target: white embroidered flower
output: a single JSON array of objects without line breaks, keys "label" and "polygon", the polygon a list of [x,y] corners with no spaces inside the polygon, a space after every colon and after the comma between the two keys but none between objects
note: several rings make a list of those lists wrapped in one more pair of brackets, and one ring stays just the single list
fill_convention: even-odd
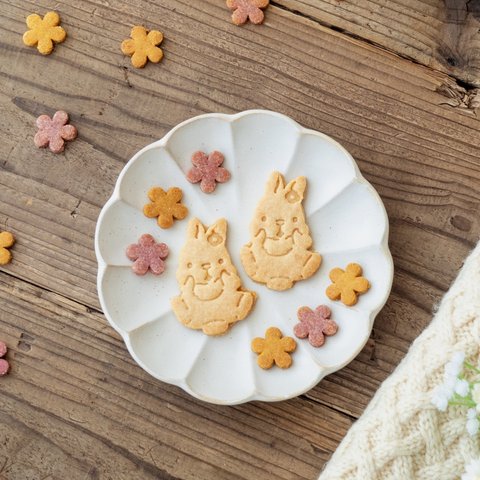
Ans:
[{"label": "white embroidered flower", "polygon": [[[443,379],[444,379],[443,384],[437,386],[433,392],[431,401],[439,411],[446,411],[449,401],[455,392],[459,395],[463,397],[467,396],[469,392],[469,383],[465,380],[460,380],[458,377],[462,371],[465,358],[465,354],[462,352],[455,352],[452,356],[451,360],[446,364]],[[480,397],[480,390],[479,392],[479,399]]]},{"label": "white embroidered flower", "polygon": [[456,351],[452,356],[451,363],[452,363],[459,366],[460,367],[462,366],[465,360],[465,353],[461,351]]},{"label": "white embroidered flower", "polygon": [[468,410],[467,415],[467,420],[466,427],[468,432],[471,436],[475,436],[478,433],[479,429],[480,423],[477,417],[477,413],[476,409],[472,408]]},{"label": "white embroidered flower", "polygon": [[461,476],[461,480],[480,480],[480,459],[479,459],[471,461],[466,467],[466,469],[465,473]]},{"label": "white embroidered flower", "polygon": [[465,354],[462,352],[455,352],[452,357],[451,361],[446,364],[445,369],[445,376],[453,377],[457,377],[461,372],[463,368],[463,364],[465,359]]},{"label": "white embroidered flower", "polygon": [[454,389],[455,393],[456,393],[461,397],[465,397],[468,395],[469,391],[469,382],[464,379],[457,379]]},{"label": "white embroidered flower", "polygon": [[472,397],[473,401],[477,404],[477,408],[480,403],[480,384],[478,383],[474,385],[472,391]]},{"label": "white embroidered flower", "polygon": [[453,390],[448,388],[443,384],[436,387],[433,392],[431,399],[432,404],[439,410],[443,412],[447,410],[449,400],[453,393]]},{"label": "white embroidered flower", "polygon": [[452,393],[454,389],[458,379],[457,376],[449,374],[448,375],[446,371],[444,375],[444,380],[443,384],[447,389],[452,391]]},{"label": "white embroidered flower", "polygon": [[459,368],[462,367],[465,360],[465,353],[462,351],[457,351],[453,353],[450,363],[457,365]]}]

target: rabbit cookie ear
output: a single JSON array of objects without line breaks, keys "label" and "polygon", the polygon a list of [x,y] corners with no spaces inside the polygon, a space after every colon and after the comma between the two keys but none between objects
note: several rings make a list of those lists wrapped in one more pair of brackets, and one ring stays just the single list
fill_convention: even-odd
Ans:
[{"label": "rabbit cookie ear", "polygon": [[216,246],[221,244],[225,244],[226,239],[227,227],[227,221],[223,218],[218,220],[207,229],[206,234],[207,240],[211,245]]},{"label": "rabbit cookie ear", "polygon": [[281,192],[285,187],[285,182],[284,178],[282,174],[276,171],[270,175],[270,176],[267,182],[266,187],[266,193],[273,193],[275,194]]},{"label": "rabbit cookie ear", "polygon": [[189,221],[187,229],[187,237],[196,239],[203,238],[205,234],[205,229],[203,225],[198,218],[193,218],[193,219]]},{"label": "rabbit cookie ear", "polygon": [[290,203],[297,203],[302,202],[306,188],[306,177],[300,176],[288,183],[285,189],[285,196],[286,200]]}]

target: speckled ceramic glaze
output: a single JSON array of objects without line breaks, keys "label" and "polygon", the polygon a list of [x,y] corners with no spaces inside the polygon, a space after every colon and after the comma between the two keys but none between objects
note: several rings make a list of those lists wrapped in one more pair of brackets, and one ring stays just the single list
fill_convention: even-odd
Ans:
[{"label": "speckled ceramic glaze", "polygon": [[[161,140],[146,147],[132,158],[121,173],[112,196],[103,208],[97,224],[95,247],[98,260],[98,291],[102,307],[109,322],[122,336],[132,356],[145,370],[158,379],[179,386],[196,397],[213,403],[234,404],[253,400],[276,401],[297,396],[312,388],[326,375],[341,368],[356,356],[369,337],[375,317],[386,301],[392,285],[393,265],[388,246],[388,218],[378,194],[362,176],[350,154],[334,140],[320,133],[305,129],[286,116],[272,112],[255,110],[232,115],[210,114],[197,117],[178,125]],[[228,249],[245,287],[257,293],[257,302],[250,315],[233,326],[223,337],[208,337],[200,331],[190,330],[178,322],[170,307],[170,299],[180,293],[175,276],[180,250],[185,240],[188,219],[197,217],[207,226],[223,216],[228,220]],[[287,181],[298,175],[307,176],[308,184],[304,207],[316,250],[324,257],[318,273],[308,280],[299,282],[290,290],[278,293],[252,281],[244,272],[239,256],[241,247],[249,241],[249,223],[272,170],[282,171]],[[285,335],[292,336],[299,306],[315,307],[320,304],[328,305],[339,328],[337,334],[328,338],[322,348],[314,348],[305,340],[299,340],[292,367],[287,370],[276,368],[266,371],[259,368],[249,344],[254,337],[263,336],[269,326],[278,326]],[[160,229],[155,220],[144,217],[142,209],[147,200],[147,191],[153,186],[167,188],[178,185],[184,192],[183,202],[190,210],[189,217],[166,230]],[[350,262],[360,263],[372,286],[353,308],[328,300],[324,291],[329,284],[328,272],[335,267],[343,268]],[[170,249],[165,272],[159,276],[148,274],[141,278],[133,273],[124,249],[145,233],[153,235],[157,241],[166,243]],[[191,167],[191,154],[199,150],[209,152],[217,150],[225,155],[224,165],[233,177],[210,194],[203,193],[197,184],[188,183],[185,174]]]}]

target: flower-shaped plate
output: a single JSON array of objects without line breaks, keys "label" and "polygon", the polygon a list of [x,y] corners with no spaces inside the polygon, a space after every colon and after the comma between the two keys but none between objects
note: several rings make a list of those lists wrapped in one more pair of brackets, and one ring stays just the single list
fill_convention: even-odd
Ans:
[{"label": "flower-shaped plate", "polygon": [[[305,129],[289,118],[273,112],[254,110],[233,115],[207,114],[185,121],[174,128],[162,139],[141,150],[128,163],[120,175],[113,194],[101,212],[96,229],[95,246],[98,263],[98,292],[103,311],[111,324],[122,336],[130,353],[139,365],[157,379],[179,386],[194,396],[208,402],[223,404],[236,404],[253,400],[276,401],[291,398],[308,391],[326,375],[343,367],[357,355],[369,337],[375,317],[386,301],[392,285],[393,265],[388,246],[388,217],[378,194],[362,176],[353,158],[342,146],[324,134]],[[227,247],[245,287],[257,293],[257,302],[249,316],[236,324],[223,336],[211,337],[182,325],[171,310],[170,299],[179,293],[176,277],[179,253],[185,240],[188,220],[196,216],[207,226],[223,216],[228,220]],[[249,225],[257,203],[263,194],[267,179],[273,170],[282,171],[287,181],[299,175],[307,176],[308,183],[304,207],[316,250],[323,256],[322,266],[314,276],[286,291],[276,292],[252,281],[245,273],[239,255],[241,247],[249,241]],[[263,370],[256,365],[257,356],[250,350],[251,339],[264,334],[269,326],[278,326],[285,335],[292,336],[299,306],[315,307],[320,304],[328,304],[339,327],[337,335],[327,338],[324,347],[314,348],[305,340],[298,340],[291,368]],[[171,229],[161,230],[155,220],[144,217],[142,209],[147,200],[147,191],[153,186],[181,188],[190,213],[186,220],[176,222]],[[329,301],[325,294],[329,282],[328,273],[334,266],[343,268],[350,262],[360,263],[372,286],[353,308]],[[146,232],[170,247],[166,271],[160,276],[149,274],[139,277],[133,273],[124,249]],[[191,155],[198,150],[209,152],[219,149],[225,156],[224,166],[233,174],[230,182],[219,184],[213,194],[204,194],[197,184],[188,183],[185,174],[191,166]]]}]

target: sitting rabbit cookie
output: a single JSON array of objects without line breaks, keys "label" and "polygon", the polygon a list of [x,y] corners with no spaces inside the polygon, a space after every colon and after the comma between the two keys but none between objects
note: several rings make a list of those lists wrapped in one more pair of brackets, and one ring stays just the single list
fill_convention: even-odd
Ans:
[{"label": "sitting rabbit cookie", "polygon": [[225,245],[227,229],[227,223],[225,219],[221,219],[207,228],[196,218],[190,221],[188,225],[186,242],[180,254],[179,265],[177,272],[177,280],[180,286],[181,294],[171,300],[173,310],[179,321],[184,325],[193,329],[202,329],[206,335],[219,335],[225,333],[231,324],[238,322],[246,317],[254,305],[256,296],[254,292],[242,289],[241,281]]},{"label": "sitting rabbit cookie", "polygon": [[251,233],[251,242],[244,246],[241,251],[241,261],[247,273],[254,281],[265,284],[268,288],[279,291],[286,290],[292,287],[295,282],[309,278],[318,270],[322,260],[321,255],[310,250],[312,241],[306,221],[302,204],[306,187],[306,178],[302,176],[296,178],[286,185],[284,178],[280,173],[274,171],[267,182],[265,194],[258,204],[250,227]]}]

